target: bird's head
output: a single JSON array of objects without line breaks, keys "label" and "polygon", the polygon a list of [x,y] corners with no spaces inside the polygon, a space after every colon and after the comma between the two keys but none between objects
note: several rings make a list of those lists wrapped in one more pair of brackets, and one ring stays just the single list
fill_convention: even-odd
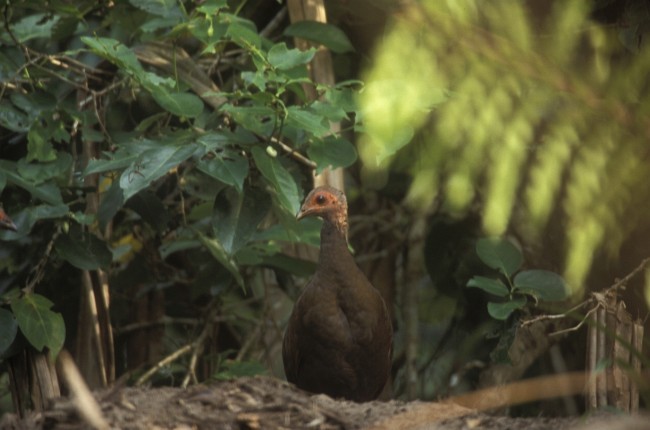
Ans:
[{"label": "bird's head", "polygon": [[15,231],[17,231],[17,227],[9,217],[4,211],[1,207],[0,209],[0,229]]},{"label": "bird's head", "polygon": [[297,215],[298,220],[306,217],[313,216],[321,217],[326,221],[334,223],[342,232],[347,233],[347,201],[344,193],[337,189],[327,186],[322,186],[314,189],[307,195]]}]

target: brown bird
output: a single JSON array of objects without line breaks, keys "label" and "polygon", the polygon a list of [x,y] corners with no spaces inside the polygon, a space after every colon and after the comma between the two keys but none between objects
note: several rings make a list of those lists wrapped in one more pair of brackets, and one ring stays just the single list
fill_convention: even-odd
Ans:
[{"label": "brown bird", "polygon": [[392,325],[383,299],[356,264],[348,248],[347,237],[348,226],[346,197],[342,192],[330,187],[319,187],[309,192],[297,216],[298,220],[312,215],[323,218],[320,254],[315,273],[296,302],[285,333],[283,345],[283,361],[287,380],[304,390],[316,393],[324,393],[335,398],[341,397],[359,402],[374,400],[381,392],[389,375],[391,364],[392,338]]},{"label": "brown bird", "polygon": [[10,230],[13,231],[17,231],[17,227],[1,207],[0,209],[0,229]]}]

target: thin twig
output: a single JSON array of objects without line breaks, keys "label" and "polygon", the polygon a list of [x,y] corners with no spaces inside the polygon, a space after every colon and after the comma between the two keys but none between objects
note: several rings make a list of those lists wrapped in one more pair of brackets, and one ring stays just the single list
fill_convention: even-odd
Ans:
[{"label": "thin twig", "polygon": [[145,373],[136,381],[135,386],[139,386],[143,384],[149,380],[155,373],[164,367],[168,365],[180,357],[192,351],[194,343],[189,344],[185,345],[174,352],[165,357]]},{"label": "thin twig", "polygon": [[303,155],[288,145],[278,139],[272,136],[270,139],[271,142],[276,144],[284,151],[292,157],[303,164],[312,169],[316,169],[317,166],[315,162],[307,158]]}]

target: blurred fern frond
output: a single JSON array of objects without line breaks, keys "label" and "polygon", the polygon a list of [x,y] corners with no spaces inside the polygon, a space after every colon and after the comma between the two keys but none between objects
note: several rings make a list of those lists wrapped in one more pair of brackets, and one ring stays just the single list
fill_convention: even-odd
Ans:
[{"label": "blurred fern frond", "polygon": [[472,203],[480,202],[484,230],[489,234],[502,234],[513,226],[527,239],[535,240],[554,222],[562,222],[565,277],[578,293],[598,250],[615,254],[622,243],[650,213],[649,160],[650,116],[650,55],[646,52],[631,53],[619,39],[619,29],[594,22],[590,17],[593,2],[523,2],[515,0],[488,2],[466,0],[453,2],[423,1],[405,8],[377,52],[375,62],[367,74],[368,89],[361,96],[367,134],[359,146],[367,171],[407,170],[413,178],[407,201],[417,207],[430,206],[438,198],[449,212],[465,212]]}]

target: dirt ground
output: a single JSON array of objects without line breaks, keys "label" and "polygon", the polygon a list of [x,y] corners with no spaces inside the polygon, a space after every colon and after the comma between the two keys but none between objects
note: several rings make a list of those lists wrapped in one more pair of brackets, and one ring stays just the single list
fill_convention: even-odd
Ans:
[{"label": "dirt ground", "polygon": [[[101,414],[111,429],[172,429],[176,430],[195,429],[372,429],[376,430],[407,429],[464,430],[468,429],[525,430],[578,430],[594,429],[633,430],[650,429],[650,417],[595,416],[587,419],[577,418],[513,418],[493,416],[452,404],[398,401],[359,403],[335,400],[323,395],[309,395],[280,380],[267,377],[255,377],[187,388],[119,388],[94,394],[101,408]],[[32,413],[22,420],[13,415],[5,415],[0,421],[0,429],[81,429],[92,428],[78,413],[78,408],[73,400],[64,398],[56,401],[44,413]]]}]

